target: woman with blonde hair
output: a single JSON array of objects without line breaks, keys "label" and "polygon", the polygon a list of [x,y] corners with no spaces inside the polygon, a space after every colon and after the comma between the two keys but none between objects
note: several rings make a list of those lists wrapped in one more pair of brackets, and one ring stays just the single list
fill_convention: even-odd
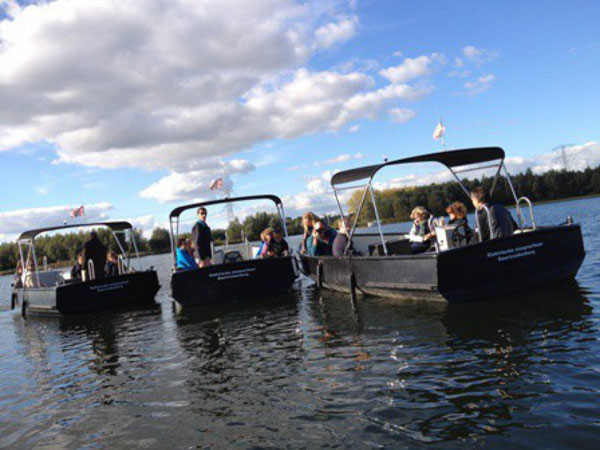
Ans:
[{"label": "woman with blonde hair", "polygon": [[311,253],[307,247],[308,246],[310,247],[312,243],[312,239],[307,239],[312,236],[313,230],[314,225],[318,219],[314,213],[310,212],[305,212],[302,216],[303,236],[301,253],[304,254]]},{"label": "woman with blonde hair", "polygon": [[432,231],[429,222],[430,214],[423,206],[417,206],[412,211],[410,217],[413,221],[413,224],[409,233],[409,239],[411,242],[411,250],[413,254],[416,254],[424,252],[430,248],[431,244],[431,239],[435,236],[435,232]]}]

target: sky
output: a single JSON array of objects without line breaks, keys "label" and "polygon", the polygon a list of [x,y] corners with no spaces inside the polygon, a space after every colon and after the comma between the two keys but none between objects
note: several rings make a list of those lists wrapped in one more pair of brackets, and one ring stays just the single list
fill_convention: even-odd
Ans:
[{"label": "sky", "polygon": [[[558,146],[565,145],[571,170],[600,165],[600,83],[597,75],[600,71],[600,3],[593,1],[554,2],[532,1],[479,2],[475,1],[324,0],[314,1],[272,0],[61,0],[37,2],[0,1],[0,242],[11,240],[24,229],[70,222],[69,209],[84,205],[87,219],[129,219],[149,236],[153,228],[167,225],[169,211],[178,205],[215,198],[223,194],[208,190],[212,179],[222,176],[235,195],[279,194],[290,217],[311,209],[317,213],[333,212],[336,204],[328,181],[336,171],[398,158],[441,150],[441,143],[431,138],[438,121],[443,117],[447,149],[498,145],[506,150],[508,169],[515,173],[530,167],[537,172],[563,167]],[[378,188],[404,186],[444,179],[438,167],[407,167],[387,169],[376,182]],[[226,215],[221,208],[211,215],[213,225],[222,226]],[[240,217],[264,205],[235,208]]]}]

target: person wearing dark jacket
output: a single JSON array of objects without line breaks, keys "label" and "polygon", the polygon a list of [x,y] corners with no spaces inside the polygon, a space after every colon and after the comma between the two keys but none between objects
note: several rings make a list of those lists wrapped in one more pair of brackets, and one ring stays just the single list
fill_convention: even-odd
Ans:
[{"label": "person wearing dark jacket", "polygon": [[[104,278],[104,270],[106,263],[106,258],[107,250],[98,237],[97,232],[94,230],[90,232],[90,237],[83,245],[83,253],[84,259],[83,270],[88,270],[88,264],[89,260],[93,261],[95,278]],[[87,275],[91,280],[91,273]]]},{"label": "person wearing dark jacket", "polygon": [[[341,257],[345,255],[345,250],[348,245],[349,233],[348,229],[351,227],[349,217],[345,221],[341,219],[339,220],[338,231],[334,239],[332,246],[332,255],[336,257]],[[351,244],[349,250],[352,254],[352,246]]]},{"label": "person wearing dark jacket", "polygon": [[313,231],[313,235],[308,239],[312,239],[312,245],[306,245],[310,250],[310,256],[328,256],[332,255],[332,246],[337,234],[334,229],[326,225],[322,220],[318,219],[314,224]]},{"label": "person wearing dark jacket", "polygon": [[81,280],[82,278],[83,260],[83,253],[81,250],[77,255],[76,262],[73,266],[70,273],[72,275],[70,276],[71,280]]},{"label": "person wearing dark jacket", "polygon": [[[484,241],[501,237],[512,235],[517,226],[509,211],[503,206],[499,204],[494,204],[490,205],[487,194],[482,187],[476,187],[471,193],[471,199],[476,210],[476,217],[481,237],[481,241]],[[484,206],[489,209],[490,217],[488,220],[488,214]],[[491,231],[490,228],[490,221],[491,223]]]},{"label": "person wearing dark jacket", "polygon": [[192,241],[195,249],[197,262],[199,267],[207,267],[211,265],[212,251],[211,245],[212,241],[212,231],[206,223],[207,211],[203,206],[197,209],[197,220],[192,229]]},{"label": "person wearing dark jacket", "polygon": [[107,260],[105,268],[105,277],[112,277],[119,276],[118,263],[118,258],[115,252],[109,251],[107,255]]},{"label": "person wearing dark jacket", "polygon": [[455,201],[446,208],[449,218],[448,225],[452,225],[455,227],[454,238],[460,246],[463,242],[467,245],[471,240],[473,236],[473,232],[468,223],[466,206],[461,201]]}]

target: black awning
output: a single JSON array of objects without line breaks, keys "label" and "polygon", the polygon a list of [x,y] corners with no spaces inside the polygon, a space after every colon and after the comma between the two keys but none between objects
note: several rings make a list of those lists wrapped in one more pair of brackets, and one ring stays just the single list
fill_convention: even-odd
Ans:
[{"label": "black awning", "polygon": [[50,227],[35,229],[23,232],[19,237],[18,240],[31,239],[42,233],[64,229],[90,227],[105,226],[114,231],[120,231],[133,228],[130,222],[124,221],[107,221],[105,222],[96,222],[88,223],[72,224]]},{"label": "black awning", "polygon": [[269,200],[273,201],[277,205],[282,205],[282,202],[280,198],[274,195],[267,194],[265,195],[259,195],[247,196],[239,197],[227,198],[216,200],[201,202],[180,206],[172,210],[169,216],[170,218],[177,217],[184,211],[190,209],[209,206],[211,205],[227,203],[256,200]]},{"label": "black awning", "polygon": [[332,186],[358,180],[372,177],[382,168],[386,166],[412,163],[423,162],[437,162],[442,164],[449,168],[497,160],[503,160],[505,156],[504,150],[498,147],[483,147],[481,148],[475,148],[447,151],[422,155],[386,162],[381,164],[362,167],[340,172],[334,174],[331,180]]}]

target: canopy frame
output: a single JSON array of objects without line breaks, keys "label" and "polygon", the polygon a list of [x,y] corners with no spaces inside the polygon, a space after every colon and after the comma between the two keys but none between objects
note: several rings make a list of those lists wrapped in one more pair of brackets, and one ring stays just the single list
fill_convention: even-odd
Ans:
[{"label": "canopy frame", "polygon": [[[492,168],[496,169],[490,193],[490,199],[493,195],[499,178],[503,170],[515,202],[519,225],[522,232],[524,221],[520,205],[525,197],[518,198],[505,164],[505,155],[504,150],[498,147],[486,147],[464,149],[427,154],[391,161],[385,161],[381,164],[366,166],[336,173],[332,176],[331,183],[341,219],[346,220],[338,193],[344,190],[362,188],[361,185],[339,187],[345,184],[363,179],[367,179],[359,206],[349,234],[348,243],[345,248],[344,255],[348,254],[354,234],[368,194],[370,191],[378,229],[385,256],[389,255],[383,232],[375,195],[372,185],[375,175],[383,168],[387,166],[423,162],[437,162],[445,166],[449,170],[464,192],[470,199],[470,192],[459,177],[458,173],[470,172]],[[533,227],[536,228],[531,203],[527,198]],[[480,240],[481,236],[480,226],[477,222]],[[479,165],[493,160],[492,164]],[[456,167],[466,167],[456,171]],[[487,219],[490,219],[489,210]],[[477,213],[476,220],[478,222]]]},{"label": "canopy frame", "polygon": [[176,270],[177,266],[176,260],[177,260],[176,252],[177,246],[177,240],[179,235],[180,215],[186,210],[214,205],[240,202],[258,200],[271,200],[275,205],[281,223],[285,238],[288,239],[288,234],[285,217],[285,213],[282,201],[278,196],[270,194],[257,195],[234,197],[229,197],[221,199],[202,202],[198,202],[177,207],[172,210],[169,216],[170,238],[170,243],[173,262],[173,270]]},{"label": "canopy frame", "polygon": [[[37,281],[36,286],[40,287],[39,268],[36,254],[35,241],[36,237],[47,232],[75,228],[89,228],[103,226],[110,228],[112,235],[116,242],[122,257],[126,257],[127,267],[131,268],[130,261],[130,256],[128,252],[126,253],[117,235],[123,233],[125,240],[129,238],[134,248],[137,268],[141,271],[141,266],[138,248],[131,223],[124,221],[108,221],[104,222],[99,222],[76,224],[72,224],[29,230],[22,233],[17,240],[18,249],[24,277],[32,257],[35,276]],[[23,284],[23,290],[28,288]]]}]

